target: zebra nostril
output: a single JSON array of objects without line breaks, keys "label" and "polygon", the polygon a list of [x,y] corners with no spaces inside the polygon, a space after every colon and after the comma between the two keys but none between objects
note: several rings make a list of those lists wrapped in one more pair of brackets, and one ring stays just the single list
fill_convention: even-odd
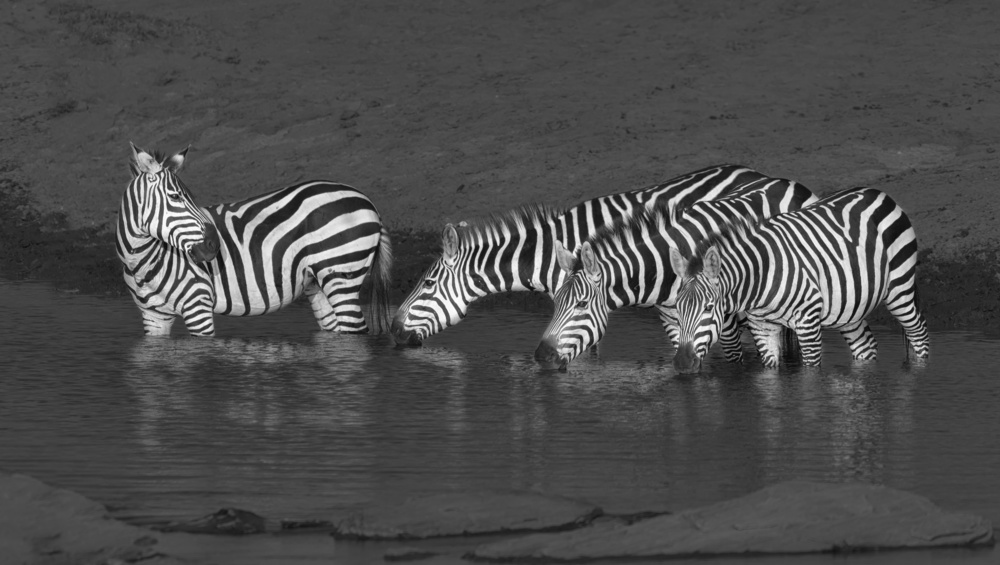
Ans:
[{"label": "zebra nostril", "polygon": [[558,368],[559,364],[559,357],[558,352],[554,345],[548,340],[544,340],[539,343],[534,354],[534,358],[538,364],[546,368]]},{"label": "zebra nostril", "polygon": [[390,332],[397,346],[422,346],[422,341],[415,331],[405,329],[404,325],[399,318],[394,318],[390,327]]},{"label": "zebra nostril", "polygon": [[673,365],[676,371],[680,373],[688,373],[697,372],[700,368],[700,361],[695,354],[693,342],[682,342],[678,347],[673,360]]}]

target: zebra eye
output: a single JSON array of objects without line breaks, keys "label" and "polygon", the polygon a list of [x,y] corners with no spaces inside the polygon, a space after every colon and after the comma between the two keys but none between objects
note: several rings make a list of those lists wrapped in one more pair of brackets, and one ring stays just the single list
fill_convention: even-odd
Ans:
[{"label": "zebra eye", "polygon": [[713,312],[714,308],[714,303],[710,303],[706,305],[704,309],[705,313],[709,313]]},{"label": "zebra eye", "polygon": [[425,279],[423,287],[427,288],[431,288],[435,286],[436,282],[436,280],[432,279]]},{"label": "zebra eye", "polygon": [[170,199],[174,201],[180,201],[182,198],[181,194],[177,192],[168,192],[167,194]]},{"label": "zebra eye", "polygon": [[576,304],[576,308],[581,309],[586,309],[589,303],[587,300],[581,300]]}]

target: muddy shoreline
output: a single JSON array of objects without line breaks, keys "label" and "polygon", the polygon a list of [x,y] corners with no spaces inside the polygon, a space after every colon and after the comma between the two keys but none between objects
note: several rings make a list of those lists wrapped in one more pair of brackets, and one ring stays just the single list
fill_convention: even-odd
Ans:
[{"label": "muddy shoreline", "polygon": [[[121,279],[121,267],[114,252],[114,235],[110,226],[87,228],[70,228],[59,214],[41,213],[26,189],[15,181],[0,178],[0,277],[12,280],[33,280],[50,282],[63,291],[128,299],[127,289]],[[922,250],[919,271],[920,291],[924,311],[931,329],[979,328],[994,332],[1000,317],[1000,251],[985,244],[945,258],[936,258],[931,250]],[[392,303],[399,304],[415,285],[427,267],[440,252],[440,235],[434,231],[410,228],[393,230],[390,226],[394,255],[392,290]],[[522,293],[497,294],[478,301],[474,307],[514,306],[544,312],[552,307],[550,299],[543,293]],[[881,307],[871,318],[872,323],[891,324],[895,322]]]}]

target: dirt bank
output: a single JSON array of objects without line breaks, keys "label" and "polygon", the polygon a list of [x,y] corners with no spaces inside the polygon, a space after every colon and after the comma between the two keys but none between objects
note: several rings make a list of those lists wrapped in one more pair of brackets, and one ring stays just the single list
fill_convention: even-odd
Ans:
[{"label": "dirt bank", "polygon": [[[435,251],[441,225],[535,201],[564,207],[594,196],[643,186],[711,164],[732,161],[803,182],[819,194],[858,184],[878,186],[896,198],[912,216],[924,252],[921,282],[928,314],[935,328],[991,324],[1000,316],[1000,278],[996,151],[1000,144],[1000,34],[1000,14],[991,0],[843,3],[796,0],[669,2],[618,1],[469,3],[454,1],[402,4],[385,1],[333,5],[316,0],[287,4],[266,0],[172,3],[101,0],[94,2],[8,2],[2,5],[0,174],[3,184],[2,267],[5,276],[48,279],[85,292],[122,294],[110,238],[127,173],[128,142],[169,151],[193,144],[183,175],[201,202],[236,200],[304,178],[329,178],[359,187],[375,201],[393,232],[397,252],[396,291],[402,296]],[[501,300],[544,305],[547,301],[520,296]]]}]

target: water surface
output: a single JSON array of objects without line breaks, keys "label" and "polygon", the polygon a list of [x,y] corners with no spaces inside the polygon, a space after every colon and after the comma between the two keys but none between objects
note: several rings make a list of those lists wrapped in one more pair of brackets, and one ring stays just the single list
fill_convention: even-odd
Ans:
[{"label": "water surface", "polygon": [[[630,310],[615,313],[599,354],[584,355],[565,372],[540,371],[530,356],[548,320],[545,314],[509,309],[474,309],[468,320],[414,349],[395,349],[388,337],[338,335],[319,332],[305,303],[264,318],[217,318],[219,338],[143,338],[139,316],[131,301],[63,293],[40,284],[0,283],[0,467],[83,493],[110,506],[115,516],[144,525],[193,518],[229,505],[272,518],[336,518],[368,504],[454,490],[502,488],[528,489],[587,499],[614,511],[684,508],[734,497],[782,480],[869,481],[923,494],[945,508],[975,512],[1000,524],[1000,379],[996,374],[1000,340],[976,332],[934,332],[931,361],[920,367],[905,367],[901,336],[887,328],[874,328],[881,345],[879,362],[853,364],[840,336],[826,335],[823,368],[733,366],[714,356],[699,377],[678,377],[670,367],[671,353],[655,316]],[[993,559],[995,551],[947,555]]]}]

